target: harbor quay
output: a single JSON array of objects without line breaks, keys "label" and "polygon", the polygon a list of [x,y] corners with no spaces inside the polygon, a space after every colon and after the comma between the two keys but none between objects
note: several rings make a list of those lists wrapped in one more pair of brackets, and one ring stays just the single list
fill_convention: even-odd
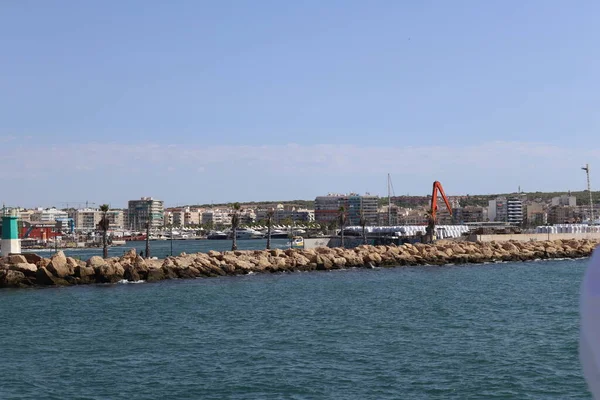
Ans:
[{"label": "harbor quay", "polygon": [[48,259],[32,253],[8,255],[0,259],[0,288],[18,288],[145,281],[150,282],[173,279],[205,278],[256,273],[274,273],[304,271],[323,271],[352,268],[371,268],[384,267],[461,265],[569,258],[580,258],[590,256],[599,241],[592,239],[561,239],[551,241],[465,242],[439,241],[432,244],[383,245],[379,246],[361,245],[350,249],[339,247],[319,247],[312,249],[297,249],[247,250],[186,254],[158,259],[144,259],[132,249],[120,257],[103,258],[95,255],[85,261],[68,257],[60,250]]}]

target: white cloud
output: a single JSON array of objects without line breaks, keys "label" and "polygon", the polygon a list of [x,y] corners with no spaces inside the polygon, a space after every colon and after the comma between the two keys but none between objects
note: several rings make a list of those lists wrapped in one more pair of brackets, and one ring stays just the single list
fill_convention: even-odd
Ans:
[{"label": "white cloud", "polygon": [[348,144],[227,146],[193,146],[181,144],[162,146],[154,143],[132,144],[102,143],[72,144],[56,144],[50,148],[32,144],[0,148],[0,168],[11,171],[11,180],[3,173],[0,182],[15,184],[15,178],[22,181],[24,197],[28,191],[38,193],[32,186],[56,182],[55,189],[49,186],[46,190],[60,191],[65,184],[80,192],[108,190],[123,196],[138,197],[158,190],[166,200],[177,191],[177,198],[183,200],[194,190],[189,197],[196,199],[202,194],[211,200],[214,192],[234,198],[239,195],[242,199],[293,198],[307,198],[330,191],[369,191],[384,195],[386,174],[391,172],[397,193],[423,194],[428,192],[432,180],[440,180],[451,194],[466,193],[491,193],[517,189],[520,184],[524,190],[579,190],[584,188],[585,178],[579,168],[588,161],[592,164],[592,180],[594,185],[594,162],[600,155],[600,150],[575,147],[566,148],[542,143],[514,142],[492,142],[462,146],[402,146],[400,139],[397,144],[357,146]]}]

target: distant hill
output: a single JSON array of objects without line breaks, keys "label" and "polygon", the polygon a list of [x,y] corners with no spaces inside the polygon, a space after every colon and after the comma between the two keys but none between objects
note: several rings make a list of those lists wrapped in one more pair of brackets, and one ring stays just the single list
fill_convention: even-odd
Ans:
[{"label": "distant hill", "polygon": [[[289,200],[287,201],[262,201],[244,202],[240,202],[240,205],[248,207],[254,207],[263,208],[274,207],[279,204],[291,206],[295,206],[302,209],[314,209],[314,200]],[[216,208],[222,207],[225,208],[229,208],[233,206],[233,203],[220,203],[216,204],[204,204],[191,206],[189,207],[211,208],[209,207]]]},{"label": "distant hill", "polygon": [[[569,194],[576,197],[577,205],[585,205],[589,204],[589,195],[587,191],[575,191],[571,192],[524,192],[519,194],[515,193],[485,194],[487,195],[469,195],[449,196],[454,199],[458,199],[461,206],[488,206],[490,200],[503,196],[513,196],[518,195],[523,196],[524,200],[545,202],[549,203],[553,197]],[[287,200],[285,201],[264,201],[240,202],[241,206],[265,208],[273,207],[279,204],[295,206],[299,208],[314,209],[314,200]],[[398,196],[392,197],[392,203],[403,208],[408,208],[427,207],[430,203],[430,195],[424,196]],[[231,207],[234,203],[220,203],[218,204],[202,204],[189,207],[213,208],[226,207]],[[594,203],[600,202],[600,191],[592,191]],[[380,197],[379,202],[379,206],[384,206],[388,204],[388,197]]]},{"label": "distant hill", "polygon": [[[453,199],[458,199],[461,206],[488,206],[489,201],[502,196],[506,197],[519,195],[523,197],[523,200],[534,201],[549,203],[552,198],[570,194],[576,198],[577,205],[585,205],[589,204],[589,191],[577,191],[575,192],[524,192],[519,194],[515,193],[507,193],[483,195],[473,195],[449,196]],[[392,197],[392,203],[400,207],[408,208],[425,207],[430,204],[430,195],[426,196],[400,196]],[[600,191],[592,191],[593,200],[596,204],[600,199]],[[387,197],[382,197],[379,202],[381,206],[387,205],[388,201]]]}]

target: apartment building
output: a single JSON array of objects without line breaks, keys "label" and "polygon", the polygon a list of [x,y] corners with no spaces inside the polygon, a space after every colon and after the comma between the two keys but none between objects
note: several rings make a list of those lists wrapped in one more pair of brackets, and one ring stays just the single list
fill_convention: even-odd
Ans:
[{"label": "apartment building", "polygon": [[488,214],[489,221],[507,222],[516,225],[522,224],[523,220],[523,204],[521,198],[517,196],[512,196],[510,197],[499,197],[496,199],[489,201]]},{"label": "apartment building", "polygon": [[[86,209],[74,209],[69,211],[68,214],[72,220],[75,231],[80,232],[90,232],[98,229],[98,225],[102,218],[102,212],[98,209],[84,208]],[[109,230],[124,229],[124,211],[120,209],[112,209],[107,212],[107,217],[109,221]]]},{"label": "apartment building", "polygon": [[463,207],[458,207],[453,210],[453,219],[454,223],[462,224],[467,223],[484,222],[487,217],[487,212],[486,208],[478,206],[467,206]]},{"label": "apartment building", "polygon": [[577,222],[578,218],[577,208],[575,206],[563,205],[556,205],[549,208],[548,214],[548,224],[559,224],[572,223]]},{"label": "apartment building", "polygon": [[209,226],[227,226],[231,225],[231,218],[229,210],[219,209],[211,209],[205,211],[201,213],[201,224]]},{"label": "apartment building", "polygon": [[58,220],[68,219],[69,217],[68,212],[54,208],[38,208],[34,209],[30,215],[30,222],[41,223],[54,223]]},{"label": "apartment building", "polygon": [[[274,224],[279,224],[289,222],[291,221],[295,223],[309,223],[315,221],[315,217],[314,210],[301,209],[294,207],[288,207],[280,204],[273,208],[273,215],[272,220]],[[256,221],[266,221],[267,218],[268,208],[256,209]]]},{"label": "apartment building", "polygon": [[546,208],[544,204],[536,202],[525,205],[525,220],[527,225],[533,227],[547,224],[547,217]]},{"label": "apartment building", "polygon": [[347,217],[348,225],[359,225],[361,213],[367,222],[367,225],[376,225],[378,222],[378,205],[379,197],[370,195],[359,195],[354,192],[349,194],[329,194],[326,196],[318,196],[315,200],[315,221],[321,223],[327,223],[337,220],[339,213],[339,209],[342,205],[345,208]]},{"label": "apartment building", "polygon": [[561,195],[563,196],[553,197],[551,200],[551,205],[554,206],[569,206],[573,207],[577,205],[576,202],[576,198],[575,196],[565,195]]},{"label": "apartment building", "polygon": [[150,197],[143,197],[139,200],[130,200],[128,203],[128,221],[129,225],[128,228],[139,231],[146,229],[146,224],[149,223],[151,228],[159,228],[163,226],[164,212],[164,205],[163,201],[157,200]]},{"label": "apartment building", "polygon": [[511,197],[507,199],[506,204],[507,216],[506,221],[512,224],[517,225],[522,224],[523,220],[523,207],[522,200],[517,197]]}]

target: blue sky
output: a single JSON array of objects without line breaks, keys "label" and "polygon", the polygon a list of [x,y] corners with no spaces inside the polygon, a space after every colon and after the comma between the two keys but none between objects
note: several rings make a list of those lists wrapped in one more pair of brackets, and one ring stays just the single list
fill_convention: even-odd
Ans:
[{"label": "blue sky", "polygon": [[600,151],[599,2],[535,0],[522,2],[452,1],[244,1],[6,1],[0,3],[0,163],[3,189],[0,200],[13,204],[45,206],[84,200],[124,207],[126,200],[150,195],[174,204],[308,198],[329,192],[386,193],[386,174],[391,172],[396,194],[427,194],[433,180],[441,180],[449,194],[507,192],[521,187],[526,191],[582,190],[585,186],[585,174],[579,169],[586,161],[591,164],[592,184],[600,188],[600,163],[595,167]]}]

